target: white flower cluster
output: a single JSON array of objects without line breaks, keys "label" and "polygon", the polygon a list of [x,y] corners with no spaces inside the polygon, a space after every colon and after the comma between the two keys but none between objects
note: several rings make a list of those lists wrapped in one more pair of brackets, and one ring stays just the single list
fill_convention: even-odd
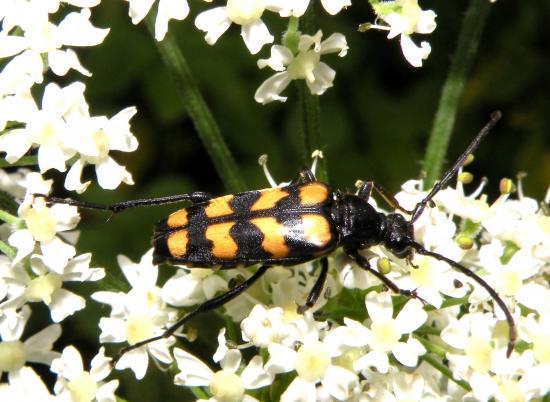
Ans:
[{"label": "white flower cluster", "polygon": [[[109,362],[102,349],[92,361],[90,371],[85,371],[80,354],[74,346],[68,346],[60,353],[52,348],[62,331],[61,322],[85,307],[86,299],[65,287],[67,283],[97,281],[105,276],[104,269],[91,267],[91,253],[77,254],[75,244],[78,238],[76,227],[81,218],[74,206],[50,204],[36,194],[47,195],[52,191],[53,180],[47,180],[41,175],[51,169],[66,173],[65,189],[83,193],[91,182],[81,182],[82,169],[87,165],[94,165],[99,185],[106,189],[115,189],[122,182],[132,184],[132,175],[109,155],[112,150],[130,152],[137,148],[137,139],[130,133],[129,120],[137,111],[132,106],[111,117],[91,115],[85,96],[85,85],[80,82],[70,83],[64,87],[43,81],[49,71],[58,76],[65,76],[71,69],[85,76],[92,75],[79,61],[75,48],[100,45],[110,30],[95,27],[91,22],[91,8],[99,4],[100,0],[5,0],[0,3],[0,60],[2,64],[0,75],[0,150],[5,156],[2,165],[37,166],[39,173],[24,168],[10,173],[0,169],[0,195],[2,199],[0,214],[0,245],[3,253],[0,258],[0,374],[7,373],[8,384],[0,385],[0,399],[17,401],[40,400],[88,401],[92,400],[113,401],[118,381],[104,381],[110,372]],[[49,308],[52,324],[21,340],[31,315],[33,303],[43,303]],[[57,377],[53,396],[28,363],[46,364]]]},{"label": "white flower cluster", "polygon": [[[348,47],[344,35],[337,33],[332,34],[327,40],[321,42],[322,33],[320,29],[315,35],[301,35],[289,22],[289,29],[284,33],[282,43],[272,46],[270,59],[260,59],[257,64],[260,69],[268,66],[278,73],[266,80],[256,91],[255,101],[264,104],[274,101],[286,101],[286,97],[279,95],[292,80],[305,80],[312,94],[321,95],[332,85],[336,74],[334,70],[319,60],[323,54],[336,53],[341,57],[346,55]],[[274,37],[262,19],[265,12],[273,12],[284,18],[297,19],[303,16],[310,5],[310,0],[227,0],[225,6],[218,6],[199,13],[195,19],[195,26],[200,30],[206,32],[205,41],[213,46],[232,24],[241,26],[241,35],[248,50],[254,55],[260,52],[265,44],[274,43]],[[369,0],[377,17],[384,25],[367,23],[360,26],[360,32],[373,28],[389,31],[388,36],[389,40],[399,35],[404,58],[414,67],[420,67],[431,51],[430,43],[423,41],[419,47],[412,41],[410,35],[414,33],[430,34],[436,27],[434,10],[421,10],[417,0],[399,0],[391,1]],[[168,23],[170,19],[184,20],[190,11],[187,1],[159,0],[155,26],[155,36],[158,41],[163,40],[168,30]],[[154,4],[154,0],[125,0],[129,3],[129,13],[135,25],[144,19]],[[321,0],[323,7],[331,16],[352,5],[350,0]]]}]

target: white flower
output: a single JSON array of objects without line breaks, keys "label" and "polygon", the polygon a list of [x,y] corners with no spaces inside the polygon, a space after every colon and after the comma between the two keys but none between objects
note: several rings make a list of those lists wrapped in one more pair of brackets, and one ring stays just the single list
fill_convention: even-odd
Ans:
[{"label": "white flower", "polygon": [[465,286],[456,286],[456,283],[463,283],[466,279],[463,275],[454,270],[447,264],[430,257],[416,255],[413,261],[414,266],[408,266],[409,275],[404,276],[396,281],[396,284],[402,289],[414,291],[421,298],[436,308],[440,308],[443,302],[443,298],[441,293],[454,298],[464,297],[469,289]]},{"label": "white flower", "polygon": [[216,270],[201,268],[194,268],[190,269],[178,269],[174,275],[166,281],[162,288],[162,297],[165,302],[173,306],[182,307],[194,306],[212,298],[220,292],[228,290],[227,283],[223,278],[216,274]]},{"label": "white flower", "polygon": [[31,367],[23,367],[18,371],[9,376],[9,385],[5,384],[0,384],[0,396],[1,400],[6,401],[23,402],[30,401],[51,402],[60,401],[57,397],[51,395],[47,387],[39,376],[34,371]]},{"label": "white flower", "polygon": [[550,310],[547,310],[537,318],[532,314],[528,316],[520,321],[520,330],[522,334],[522,338],[533,344],[533,357],[542,364],[550,364]]},{"label": "white flower", "polygon": [[[505,245],[495,238],[490,243],[482,246],[479,251],[479,260],[482,267],[490,273],[483,278],[493,286],[497,292],[503,296],[517,296],[522,288],[524,281],[540,272],[542,263],[533,257],[530,249],[520,249],[515,252],[507,262],[503,263],[502,259],[505,251]],[[474,303],[488,298],[488,294],[477,285],[470,299]]]},{"label": "white flower", "polygon": [[292,331],[289,327],[283,320],[283,311],[279,306],[268,310],[263,305],[256,305],[245,319],[241,323],[242,334],[243,340],[252,342],[256,347],[267,347],[272,343],[277,343],[281,342],[289,336]]},{"label": "white flower", "polygon": [[261,84],[255,94],[255,100],[263,104],[276,100],[285,102],[286,98],[279,95],[289,84],[293,80],[304,79],[312,94],[319,95],[331,87],[335,76],[335,71],[326,64],[320,61],[321,55],[332,53],[337,53],[341,57],[345,56],[348,48],[345,37],[341,34],[335,33],[321,43],[322,32],[318,31],[314,36],[306,35],[301,35],[298,47],[298,54],[294,55],[289,48],[279,45],[272,46],[270,59],[261,59],[257,62],[259,68],[269,67],[278,72]]},{"label": "white flower", "polygon": [[[186,18],[189,12],[189,6],[187,0],[159,0],[158,5],[155,26],[155,39],[158,41],[162,41],[167,33],[169,20],[171,19],[182,20]],[[133,24],[138,24],[149,12],[155,0],[125,0],[129,2],[129,15],[131,18]]]},{"label": "white flower", "polygon": [[[175,322],[177,312],[167,307],[161,297],[161,290],[156,285],[158,273],[158,268],[152,264],[152,249],[144,255],[139,263],[134,263],[124,256],[118,256],[118,262],[125,276],[132,287],[129,293],[104,291],[96,292],[91,296],[96,301],[110,305],[112,309],[110,318],[102,317],[99,324],[101,329],[100,342],[105,343],[115,342],[113,343],[127,342],[131,345],[146,339],[162,334],[171,323]],[[161,339],[125,353],[116,364],[115,369],[131,368],[138,379],[143,378],[148,366],[148,353],[161,362],[166,363],[173,362],[168,348],[176,341],[171,337],[166,339]]]},{"label": "white flower", "polygon": [[250,402],[257,400],[244,392],[248,389],[256,389],[270,385],[274,378],[263,369],[262,360],[260,356],[254,356],[243,370],[238,374],[241,362],[241,353],[235,349],[229,349],[220,362],[221,370],[214,372],[205,364],[194,356],[178,348],[174,348],[174,354],[180,373],[177,374],[174,380],[175,384],[192,387],[193,386],[209,386],[212,396],[208,401],[231,402],[235,402],[239,401]]},{"label": "white flower", "polygon": [[[70,13],[57,25],[49,21],[49,13],[57,9],[51,10],[36,5],[40,2],[21,2],[14,18],[13,24],[19,26],[24,32],[24,36],[5,35],[2,40],[3,44],[0,53],[3,57],[18,55],[14,58],[21,57],[25,62],[33,64],[45,71],[41,56],[47,56],[47,65],[56,75],[64,76],[70,69],[74,69],[85,75],[92,75],[80,63],[75,52],[70,49],[61,49],[66,46],[94,46],[102,43],[110,29],[100,29],[93,26],[89,20],[91,15],[90,10],[85,8],[78,12]],[[41,75],[35,82],[42,82]],[[29,51],[34,56],[29,58]],[[33,68],[29,65],[28,70]]]},{"label": "white flower", "polygon": [[[136,112],[134,106],[124,109],[111,118],[104,116],[90,116],[88,105],[84,96],[85,84],[76,82],[62,88],[53,83],[46,86],[42,100],[41,110],[35,105],[33,109],[26,108],[27,114],[15,114],[7,119],[27,124],[24,128],[18,128],[10,130],[0,137],[0,151],[6,151],[6,161],[13,163],[20,159],[32,147],[38,147],[38,163],[42,174],[52,168],[64,172],[67,168],[67,162],[78,155],[65,180],[65,187],[69,190],[81,193],[87,188],[90,182],[81,183],[82,170],[88,164],[94,164],[99,185],[106,189],[115,189],[122,182],[133,184],[132,176],[125,167],[120,165],[109,155],[109,151],[133,152],[139,144],[130,130],[129,121]],[[10,107],[18,107],[17,103]]]},{"label": "white flower", "polygon": [[270,360],[266,364],[266,369],[272,373],[281,373],[296,370],[297,376],[281,396],[281,401],[315,401],[316,384],[321,382],[323,390],[338,400],[348,400],[353,389],[358,385],[357,375],[352,371],[337,364],[338,357],[341,353],[333,349],[326,341],[310,340],[309,342],[303,343],[297,351],[291,348],[276,344],[269,345]]},{"label": "white flower", "polygon": [[386,292],[379,294],[371,292],[365,297],[365,302],[371,321],[370,329],[366,329],[366,343],[372,350],[354,363],[355,370],[362,370],[374,366],[380,373],[388,373],[389,365],[388,353],[391,352],[396,359],[402,364],[411,368],[418,364],[418,357],[426,351],[419,341],[410,336],[406,342],[400,340],[403,335],[411,333],[422,325],[427,320],[427,313],[423,310],[422,303],[416,299],[409,300],[399,313],[396,318],[392,318],[393,312],[393,307],[390,295]]},{"label": "white flower", "polygon": [[82,101],[87,109],[87,105],[83,98],[84,85],[79,83],[74,83],[62,89],[54,83],[46,85],[42,99],[42,108],[35,107],[32,112],[22,116],[25,127],[8,130],[0,139],[0,150],[7,153],[6,160],[11,163],[17,162],[32,146],[39,147],[38,154],[38,163],[42,174],[52,168],[61,171],[66,171],[66,163],[76,152],[67,146],[66,141],[70,138],[70,133],[67,129],[66,120],[74,111],[83,108]]},{"label": "white flower", "polygon": [[58,339],[61,334],[61,327],[57,324],[53,324],[22,341],[20,339],[31,313],[29,306],[24,306],[20,311],[10,310],[3,311],[7,316],[3,318],[0,324],[0,335],[2,339],[0,343],[0,373],[4,372],[8,372],[10,377],[21,369],[27,361],[49,365],[52,360],[59,356],[58,352],[52,351],[53,343]]},{"label": "white flower", "polygon": [[227,5],[211,9],[203,12],[196,17],[195,24],[197,28],[207,33],[205,37],[206,42],[211,45],[215,44],[219,38],[230,26],[233,23],[241,25],[241,35],[247,47],[252,54],[258,53],[265,44],[273,42],[274,38],[269,32],[268,28],[261,19],[263,13],[266,9],[288,15],[290,13],[283,11],[289,7],[288,2],[283,2],[279,0],[227,0]]},{"label": "white flower", "polygon": [[[47,263],[46,257],[41,255],[32,255],[30,261],[30,265],[33,275],[32,279],[19,265],[14,265],[2,275],[9,280],[8,291],[9,295],[6,301],[0,302],[0,308],[18,308],[29,302],[43,302],[49,307],[53,322],[59,322],[85,307],[85,299],[69,290],[62,288],[64,281],[95,281],[103,278],[105,274],[103,268],[90,268],[91,254],[87,253],[73,258],[68,258],[63,267],[55,266],[56,272]],[[64,249],[56,251],[62,255]]]},{"label": "white flower", "polygon": [[109,119],[104,116],[91,117],[87,116],[79,116],[68,122],[72,135],[71,139],[66,142],[80,154],[80,158],[74,163],[67,174],[64,186],[69,190],[73,190],[79,193],[84,192],[91,182],[81,183],[81,177],[83,169],[87,164],[94,164],[99,186],[105,189],[115,189],[122,183],[133,184],[132,176],[125,167],[120,165],[109,155],[110,151],[134,152],[138,145],[137,140],[130,131],[129,121],[138,110],[134,107],[128,107]]},{"label": "white flower", "polygon": [[89,372],[84,370],[81,356],[77,349],[73,346],[66,346],[60,357],[54,360],[51,365],[51,370],[58,375],[54,389],[56,394],[62,399],[77,402],[82,402],[96,400],[99,402],[113,402],[116,400],[114,392],[118,385],[118,380],[113,380],[106,383],[102,381],[110,374],[111,370],[109,366],[110,359],[105,357],[103,347],[91,362],[91,367]]},{"label": "white flower", "polygon": [[389,30],[388,36],[389,40],[399,35],[402,50],[405,58],[412,66],[417,67],[422,66],[422,61],[427,58],[431,51],[431,48],[428,42],[423,41],[419,48],[412,40],[410,35],[414,33],[428,34],[434,31],[436,26],[435,19],[436,15],[433,10],[422,10],[418,4],[418,0],[397,0],[393,1],[378,2],[373,7],[375,12],[380,19],[384,21],[387,25],[369,25],[370,28]]},{"label": "white flower", "polygon": [[49,194],[53,180],[44,180],[40,174],[33,172],[25,176],[25,182],[22,183],[26,190],[25,199],[18,209],[18,214],[25,228],[16,230],[11,234],[8,240],[9,244],[17,249],[17,254],[12,264],[16,264],[35,250],[35,243],[39,243],[45,263],[56,272],[60,272],[66,265],[69,259],[74,256],[76,252],[73,246],[64,242],[57,236],[58,232],[65,232],[74,229],[80,219],[77,209],[71,206],[58,204],[49,207],[41,196],[34,198],[34,194]]}]

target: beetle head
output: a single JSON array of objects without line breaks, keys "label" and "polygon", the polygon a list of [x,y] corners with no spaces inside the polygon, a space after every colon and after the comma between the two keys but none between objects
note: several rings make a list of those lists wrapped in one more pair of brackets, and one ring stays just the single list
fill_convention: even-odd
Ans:
[{"label": "beetle head", "polygon": [[413,224],[398,213],[391,213],[386,216],[386,230],[385,237],[383,242],[385,247],[391,251],[396,257],[411,259],[413,251],[412,245],[414,242],[414,231]]}]

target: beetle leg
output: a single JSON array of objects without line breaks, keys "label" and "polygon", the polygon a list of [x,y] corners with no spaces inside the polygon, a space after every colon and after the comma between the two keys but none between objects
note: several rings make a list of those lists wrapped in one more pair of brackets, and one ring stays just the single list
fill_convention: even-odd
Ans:
[{"label": "beetle leg", "polygon": [[297,310],[298,314],[302,314],[309,309],[314,306],[318,299],[321,293],[326,282],[327,275],[328,271],[328,261],[326,257],[320,260],[321,264],[321,271],[308,296],[306,300],[304,305],[298,306]]},{"label": "beetle leg", "polygon": [[46,202],[50,203],[70,205],[85,209],[89,209],[109,211],[113,213],[117,213],[130,208],[145,206],[160,205],[185,201],[190,201],[193,203],[203,203],[213,198],[210,194],[202,192],[192,192],[194,193],[181,194],[162,197],[140,199],[125,201],[108,205],[75,200],[68,198],[62,198],[54,197],[42,194],[34,194],[35,197],[40,197],[44,198]]},{"label": "beetle leg", "polygon": [[418,296],[415,290],[407,290],[399,288],[396,284],[383,274],[376,270],[372,268],[370,264],[366,258],[359,254],[358,250],[345,250],[349,257],[361,268],[371,273],[375,276],[381,281],[391,290],[395,293],[397,293],[407,297],[417,299],[424,304],[426,304],[425,300]]},{"label": "beetle leg", "polygon": [[385,190],[382,186],[377,183],[373,181],[368,181],[361,184],[358,191],[358,196],[368,201],[373,189],[380,195],[385,202],[393,208],[401,211],[408,214],[412,214],[412,211],[406,209],[400,205],[396,198]]},{"label": "beetle leg", "polygon": [[372,181],[362,182],[364,181],[358,181],[355,186],[358,186],[358,190],[357,195],[359,198],[363,199],[368,202],[369,199],[371,195],[374,182]]},{"label": "beetle leg", "polygon": [[306,167],[301,169],[298,175],[291,183],[292,184],[306,184],[311,183],[317,181],[315,175],[310,169]]},{"label": "beetle leg", "polygon": [[271,266],[267,265],[262,265],[253,275],[241,283],[230,289],[227,292],[206,301],[184,316],[165,330],[165,332],[160,335],[146,339],[123,348],[119,352],[111,362],[111,366],[115,367],[120,358],[126,353],[142,346],[161,339],[170,337],[180,328],[192,318],[201,313],[215,309],[230,301],[253,285],[266,271]]}]

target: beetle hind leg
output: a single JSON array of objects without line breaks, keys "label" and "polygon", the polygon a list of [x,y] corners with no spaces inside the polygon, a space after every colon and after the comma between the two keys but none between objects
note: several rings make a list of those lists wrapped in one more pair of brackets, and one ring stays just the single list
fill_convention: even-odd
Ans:
[{"label": "beetle hind leg", "polygon": [[245,291],[255,283],[266,271],[271,266],[267,265],[262,265],[253,275],[241,283],[230,289],[226,292],[207,301],[199,305],[193,310],[184,316],[179,320],[166,329],[163,333],[157,336],[149,338],[128,346],[121,349],[111,362],[111,366],[115,367],[117,363],[124,354],[130,351],[158,340],[170,337],[180,328],[186,323],[197,315],[201,313],[215,309],[222,306]]},{"label": "beetle hind leg", "polygon": [[320,260],[321,264],[321,271],[318,277],[306,299],[305,304],[298,306],[297,310],[298,314],[302,314],[309,309],[315,305],[321,293],[326,282],[327,275],[328,271],[328,261],[326,257]]}]

